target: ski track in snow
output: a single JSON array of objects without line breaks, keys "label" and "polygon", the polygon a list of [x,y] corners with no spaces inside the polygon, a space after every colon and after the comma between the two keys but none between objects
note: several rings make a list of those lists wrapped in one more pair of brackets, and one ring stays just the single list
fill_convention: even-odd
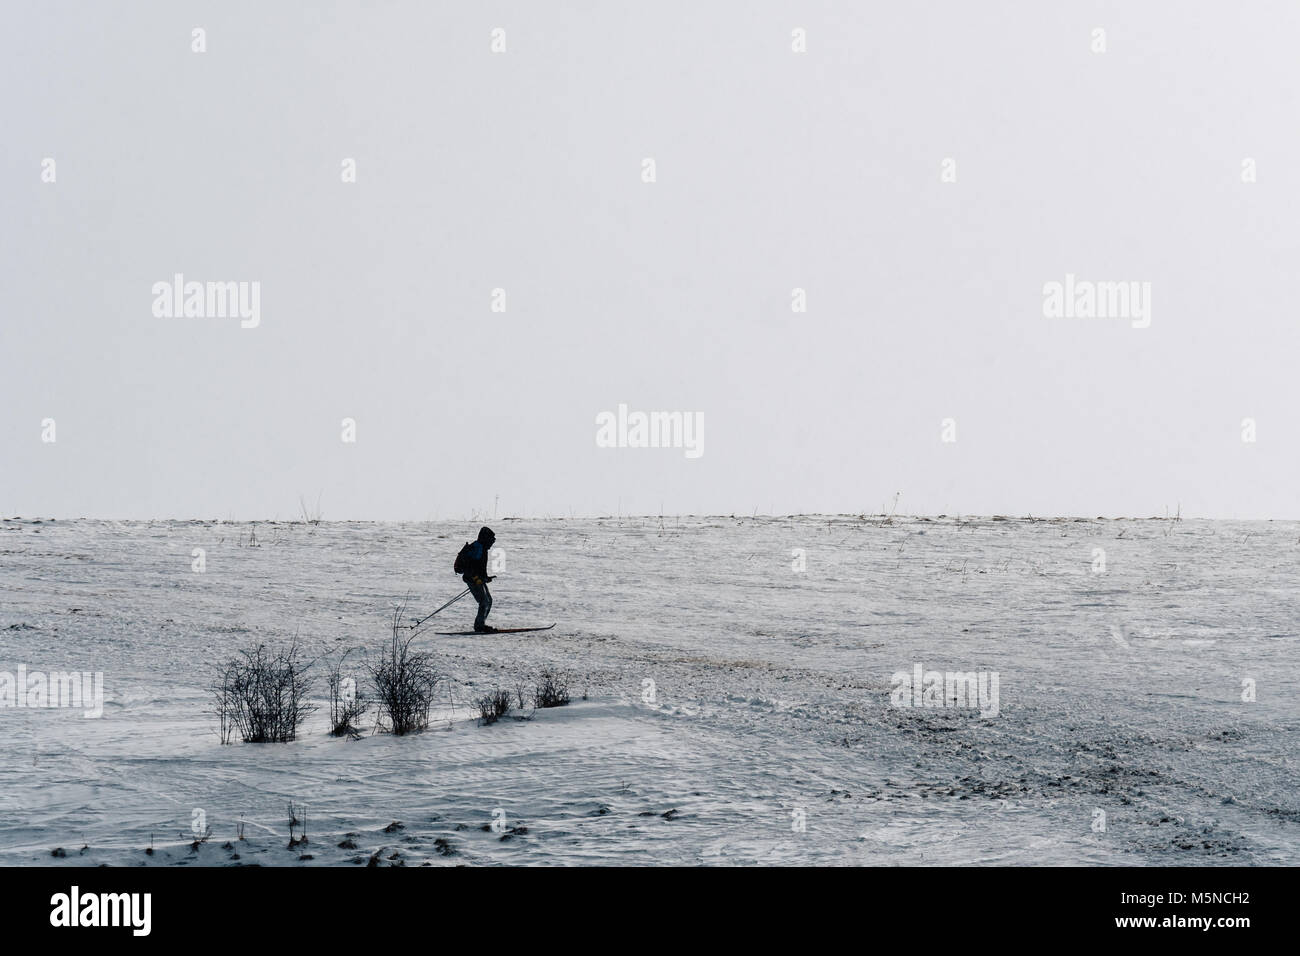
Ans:
[{"label": "ski track in snow", "polygon": [[[426,613],[461,589],[449,566],[470,524],[134,522],[0,520],[0,670],[102,670],[107,700],[102,720],[61,709],[0,708],[0,864],[147,865],[699,864],[1300,864],[1300,810],[1296,782],[1299,524],[1288,522],[882,519],[843,517],[493,521],[507,565],[493,585],[497,626],[560,625],[544,634],[419,638],[454,679],[427,732],[339,741],[327,736],[324,701],[290,745],[218,744],[208,692],[218,659],[254,642],[298,638],[315,653],[381,647],[393,606],[410,594],[412,614]],[[918,663],[935,670],[999,672],[1000,713],[890,706],[891,675]],[[479,727],[468,700],[546,667],[565,672],[575,699],[571,705]],[[288,802],[306,806],[308,844],[288,849]],[[468,625],[474,610],[467,597],[433,622]],[[204,810],[212,838],[191,850],[194,809]],[[793,572],[791,548],[807,549],[807,572]],[[1091,573],[1095,547],[1106,549],[1106,574]],[[206,572],[191,571],[192,548],[206,549]],[[1256,680],[1258,700],[1241,701],[1242,678]],[[1106,832],[1093,832],[1094,812],[1105,811]],[[642,700],[643,681],[654,681],[655,701]],[[804,812],[806,832],[792,829],[795,810]],[[509,831],[490,829],[498,809]]]}]

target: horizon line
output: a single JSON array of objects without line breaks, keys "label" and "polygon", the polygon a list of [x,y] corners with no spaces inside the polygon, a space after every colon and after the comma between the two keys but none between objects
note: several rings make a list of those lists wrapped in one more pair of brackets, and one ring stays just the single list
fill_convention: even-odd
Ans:
[{"label": "horizon line", "polygon": [[1120,516],[973,514],[903,514],[832,512],[792,512],[779,514],[697,513],[675,513],[581,514],[541,516],[472,516],[461,518],[325,518],[307,519],[301,518],[139,517],[124,518],[108,517],[0,516],[0,521],[44,522],[109,521],[121,523],[138,522],[172,522],[226,524],[270,524],[309,525],[362,523],[373,524],[445,523],[499,521],[519,522],[534,521],[565,521],[690,518],[695,519],[735,519],[844,518],[885,522],[901,520],[924,521],[948,520],[1017,521],[1157,521],[1166,522],[1199,521],[1249,521],[1253,522],[1300,521],[1300,518],[1274,517],[1240,518],[1172,515]]}]

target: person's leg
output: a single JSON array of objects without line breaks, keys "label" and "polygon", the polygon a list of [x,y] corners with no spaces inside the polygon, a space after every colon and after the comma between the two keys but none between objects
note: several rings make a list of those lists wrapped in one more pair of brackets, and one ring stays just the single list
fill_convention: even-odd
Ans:
[{"label": "person's leg", "polygon": [[492,608],[492,597],[486,583],[481,586],[482,590],[482,596],[480,599],[480,609],[475,624],[476,629],[486,627],[486,619]]},{"label": "person's leg", "polygon": [[478,611],[474,621],[474,628],[478,630],[484,627],[484,620],[489,609],[491,601],[485,584],[471,580],[466,581],[472,595],[478,603]]}]

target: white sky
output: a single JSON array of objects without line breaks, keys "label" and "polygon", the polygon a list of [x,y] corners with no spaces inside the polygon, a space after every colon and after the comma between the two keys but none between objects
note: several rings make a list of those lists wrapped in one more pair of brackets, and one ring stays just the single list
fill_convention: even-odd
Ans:
[{"label": "white sky", "polygon": [[[293,518],[301,494],[328,519],[632,513],[879,512],[900,491],[900,513],[1139,515],[1294,518],[1300,449],[1296,267],[1300,259],[1300,8],[1293,3],[734,3],[47,3],[5,7],[0,34],[0,515]],[[261,282],[261,321],[154,318],[151,286],[179,271],[189,279]],[[634,409],[702,412],[705,450],[596,448],[595,416],[624,402]],[[1042,287],[1065,278],[1151,282],[1152,321],[1044,318]],[[809,312],[791,313],[792,288],[807,289]],[[193,27],[207,28],[207,53],[190,52]],[[343,158],[357,159],[358,182],[339,182]],[[508,53],[489,52],[492,28],[505,29]],[[808,53],[791,53],[793,28],[807,29]],[[507,290],[507,313],[488,310],[494,287]],[[342,418],[357,420],[356,444],[340,441]],[[658,182],[641,182],[642,158],[656,159]],[[957,183],[939,181],[944,157],[956,160]],[[957,420],[957,442],[939,441],[945,417]],[[1106,53],[1090,52],[1094,27],[1106,29]],[[1257,442],[1240,440],[1244,417],[1257,420]],[[57,182],[41,183],[43,158],[56,160]],[[42,419],[56,420],[57,443],[42,442]],[[1258,183],[1241,182],[1246,157],[1256,160]]]}]

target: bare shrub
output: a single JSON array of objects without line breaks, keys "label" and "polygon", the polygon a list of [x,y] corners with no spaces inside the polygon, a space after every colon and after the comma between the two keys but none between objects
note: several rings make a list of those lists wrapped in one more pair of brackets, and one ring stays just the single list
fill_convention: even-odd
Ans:
[{"label": "bare shrub", "polygon": [[213,689],[222,743],[229,743],[235,733],[244,741],[252,743],[287,742],[296,739],[299,726],[316,708],[305,701],[311,682],[309,671],[311,662],[304,660],[296,639],[284,648],[270,649],[264,643],[245,650],[223,664]]},{"label": "bare shrub", "polygon": [[511,697],[507,691],[498,688],[492,692],[479,697],[474,703],[478,707],[481,719],[484,724],[492,724],[496,722],[503,716],[508,713],[511,707]]},{"label": "bare shrub", "polygon": [[[304,806],[295,804],[292,800],[288,804],[289,828],[289,842],[287,848],[292,849],[298,846],[308,843],[306,820],[307,814]],[[301,834],[295,832],[300,828]],[[298,813],[301,813],[301,819],[299,819]]]},{"label": "bare shrub", "polygon": [[534,696],[534,702],[537,709],[562,706],[570,704],[570,694],[566,678],[562,674],[549,670],[545,670],[541,674],[535,687]]},{"label": "bare shrub", "polygon": [[227,662],[217,680],[210,689],[214,699],[214,710],[219,722],[218,731],[221,744],[225,745],[231,742],[235,728],[233,713],[235,705],[234,700],[234,682],[232,672],[235,662]]},{"label": "bare shrub", "polygon": [[321,523],[322,517],[322,512],[320,506],[320,497],[319,495],[314,509],[310,509],[307,505],[304,498],[300,494],[300,519],[304,525],[317,526]]},{"label": "bare shrub", "polygon": [[435,691],[442,677],[437,671],[432,654],[411,649],[410,645],[416,635],[402,636],[401,620],[406,606],[404,602],[394,610],[391,640],[379,658],[368,666],[375,690],[375,702],[378,708],[377,727],[398,736],[425,729],[428,724]]},{"label": "bare shrub", "polygon": [[362,718],[369,708],[370,702],[361,693],[354,679],[344,676],[342,672],[344,664],[351,651],[347,651],[332,664],[328,672],[327,678],[330,700],[330,735],[335,736],[347,736],[353,738],[361,736],[359,725]]},{"label": "bare shrub", "polygon": [[201,829],[195,829],[194,834],[195,838],[190,845],[191,852],[197,853],[200,847],[210,839],[211,835],[211,828],[205,823]]}]

